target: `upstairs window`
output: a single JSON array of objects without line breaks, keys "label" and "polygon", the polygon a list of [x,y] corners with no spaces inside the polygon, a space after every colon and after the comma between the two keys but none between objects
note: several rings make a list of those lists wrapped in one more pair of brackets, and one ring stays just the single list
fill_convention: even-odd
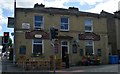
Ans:
[{"label": "upstairs window", "polygon": [[35,29],[39,29],[43,28],[43,16],[35,16],[34,19],[34,27]]},{"label": "upstairs window", "polygon": [[90,19],[85,19],[84,23],[85,27],[85,32],[92,32],[93,28],[92,30],[92,20]]},{"label": "upstairs window", "polygon": [[66,17],[62,17],[61,20],[60,30],[63,31],[68,31],[69,29],[69,19]]}]

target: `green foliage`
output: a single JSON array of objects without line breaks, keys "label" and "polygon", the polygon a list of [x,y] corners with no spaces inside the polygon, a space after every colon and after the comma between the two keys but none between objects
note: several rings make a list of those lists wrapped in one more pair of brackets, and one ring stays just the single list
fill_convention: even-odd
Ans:
[{"label": "green foliage", "polygon": [[9,40],[8,46],[12,47],[12,39],[10,37]]}]

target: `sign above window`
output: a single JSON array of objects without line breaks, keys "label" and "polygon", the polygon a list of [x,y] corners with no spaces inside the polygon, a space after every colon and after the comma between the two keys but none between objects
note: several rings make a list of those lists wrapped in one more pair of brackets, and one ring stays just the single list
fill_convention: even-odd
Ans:
[{"label": "sign above window", "polygon": [[92,32],[87,32],[79,34],[79,40],[90,40],[99,41],[100,39],[100,35],[98,35]]},{"label": "sign above window", "polygon": [[30,29],[30,24],[28,23],[22,23],[22,29]]},{"label": "sign above window", "polygon": [[38,31],[34,30],[35,31],[27,32],[25,34],[25,38],[28,39],[39,39],[37,38],[45,39],[49,39],[49,33],[47,32],[42,31]]},{"label": "sign above window", "polygon": [[14,28],[14,18],[12,17],[8,17],[8,26],[7,24],[8,28]]}]

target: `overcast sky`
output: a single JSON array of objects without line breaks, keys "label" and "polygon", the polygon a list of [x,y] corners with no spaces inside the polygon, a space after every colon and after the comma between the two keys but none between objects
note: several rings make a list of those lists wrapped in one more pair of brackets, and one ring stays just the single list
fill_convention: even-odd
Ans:
[{"label": "overcast sky", "polygon": [[[80,8],[79,9],[79,11],[82,11],[95,13],[99,13],[103,10],[107,11],[108,12],[112,13],[116,11],[118,11],[118,3],[120,0],[16,0],[17,4],[17,7],[28,8],[30,7],[31,8],[33,7],[35,3],[37,3],[41,4],[41,3],[45,4],[45,7],[54,7],[63,8],[67,8],[72,6]],[[10,31],[8,32],[13,32],[13,29],[8,29],[7,26],[7,21],[8,23],[7,17],[14,17],[14,13],[13,15],[14,9],[14,0],[0,0],[0,36],[4,35],[3,34],[3,32],[5,32]]]}]

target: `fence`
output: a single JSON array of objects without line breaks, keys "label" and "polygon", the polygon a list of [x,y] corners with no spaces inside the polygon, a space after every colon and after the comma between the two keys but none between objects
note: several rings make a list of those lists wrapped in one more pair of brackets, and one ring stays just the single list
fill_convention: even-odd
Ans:
[{"label": "fence", "polygon": [[50,61],[48,60],[30,60],[22,61],[24,60],[19,60],[17,63],[18,67],[21,67],[25,70],[40,70],[38,71],[42,70],[40,71],[49,70],[50,70]]}]

